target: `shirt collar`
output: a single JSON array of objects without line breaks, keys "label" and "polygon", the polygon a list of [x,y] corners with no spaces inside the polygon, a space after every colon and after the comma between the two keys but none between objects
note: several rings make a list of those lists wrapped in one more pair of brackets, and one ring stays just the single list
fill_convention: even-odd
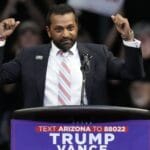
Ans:
[{"label": "shirt collar", "polygon": [[74,56],[77,52],[77,43],[76,41],[72,47],[71,46],[70,53],[71,51]]},{"label": "shirt collar", "polygon": [[[53,41],[51,43],[52,47],[51,48],[51,55],[54,56],[55,56],[59,53],[60,49],[55,45]],[[69,51],[70,51],[71,54],[76,55],[77,53],[77,42],[74,43],[74,44]]]}]

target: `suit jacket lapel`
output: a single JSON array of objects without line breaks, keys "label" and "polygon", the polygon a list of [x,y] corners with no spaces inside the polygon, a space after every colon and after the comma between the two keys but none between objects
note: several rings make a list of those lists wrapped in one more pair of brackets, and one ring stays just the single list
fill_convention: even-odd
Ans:
[{"label": "suit jacket lapel", "polygon": [[50,44],[48,45],[46,45],[43,49],[43,47],[40,49],[36,51],[35,60],[35,73],[36,77],[37,89],[39,95],[39,99],[40,101],[36,103],[39,103],[39,106],[42,106],[43,105],[44,91],[45,84],[46,74],[48,60],[51,46]]},{"label": "suit jacket lapel", "polygon": [[90,69],[86,74],[86,81],[85,88],[88,101],[88,103],[90,102],[92,90],[93,79],[93,75],[95,67],[94,61],[92,60],[94,60],[94,56],[93,55],[89,49],[90,48],[85,47],[85,45],[80,43],[78,43],[77,47],[79,51],[80,61],[81,59],[81,66],[83,62],[84,57],[83,59],[83,55],[85,54],[89,54],[87,55],[92,56],[92,59],[90,61]]},{"label": "suit jacket lapel", "polygon": [[[36,51],[35,58],[35,72],[36,78],[37,88],[39,99],[39,101],[37,101],[37,105],[41,106],[43,105],[44,91],[46,75],[47,65],[50,51],[51,45],[49,44],[43,48]],[[79,51],[80,61],[81,59],[81,65],[83,61],[83,55],[86,53],[93,57],[90,61],[90,68],[89,72],[86,73],[86,83],[85,88],[88,101],[89,102],[91,98],[92,89],[93,79],[93,75],[95,67],[94,61],[94,57],[91,52],[84,44],[78,43],[77,47]]]}]

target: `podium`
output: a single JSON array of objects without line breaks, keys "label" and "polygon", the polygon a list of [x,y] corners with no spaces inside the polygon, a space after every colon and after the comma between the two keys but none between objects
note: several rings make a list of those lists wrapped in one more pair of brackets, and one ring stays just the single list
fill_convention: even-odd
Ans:
[{"label": "podium", "polygon": [[150,150],[150,114],[149,110],[132,108],[121,107],[97,106],[58,106],[56,107],[43,107],[24,109],[18,110],[14,112],[12,117],[11,124],[11,150],[50,150],[121,150],[139,150],[143,149],[146,150]]}]

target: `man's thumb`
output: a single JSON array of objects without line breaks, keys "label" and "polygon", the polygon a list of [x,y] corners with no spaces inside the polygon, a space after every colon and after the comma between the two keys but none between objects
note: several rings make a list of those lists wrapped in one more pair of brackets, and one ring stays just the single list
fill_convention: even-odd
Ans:
[{"label": "man's thumb", "polygon": [[15,28],[20,24],[20,21],[16,21]]}]

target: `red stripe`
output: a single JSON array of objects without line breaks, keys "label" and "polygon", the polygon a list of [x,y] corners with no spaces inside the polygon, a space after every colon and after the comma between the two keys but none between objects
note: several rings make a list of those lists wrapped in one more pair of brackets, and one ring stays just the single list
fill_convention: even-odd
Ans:
[{"label": "red stripe", "polygon": [[62,61],[62,65],[66,71],[70,74],[70,70],[67,65],[63,62]]},{"label": "red stripe", "polygon": [[64,88],[59,82],[59,88],[68,99],[69,101],[71,98],[71,97]]},{"label": "red stripe", "polygon": [[58,94],[58,99],[61,104],[64,105],[65,105],[64,99],[63,101],[62,99]]},{"label": "red stripe", "polygon": [[69,88],[71,85],[70,81],[66,78],[62,72],[60,71],[59,73],[63,80],[68,86]]}]

